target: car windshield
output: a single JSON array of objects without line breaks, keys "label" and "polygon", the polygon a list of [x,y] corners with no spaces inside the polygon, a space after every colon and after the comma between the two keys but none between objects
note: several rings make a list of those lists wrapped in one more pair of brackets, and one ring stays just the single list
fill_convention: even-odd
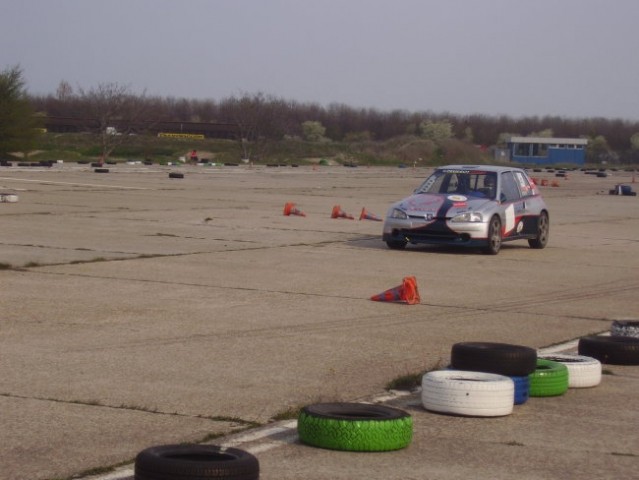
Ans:
[{"label": "car windshield", "polygon": [[437,170],[420,185],[415,191],[416,194],[457,194],[481,198],[496,199],[496,194],[497,176],[495,172],[490,172],[478,170],[448,169]]}]

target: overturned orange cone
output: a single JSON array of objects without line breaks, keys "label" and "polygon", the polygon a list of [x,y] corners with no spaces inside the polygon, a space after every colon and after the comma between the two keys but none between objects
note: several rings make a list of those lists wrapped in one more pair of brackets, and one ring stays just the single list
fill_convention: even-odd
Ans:
[{"label": "overturned orange cone", "polygon": [[372,296],[370,300],[385,302],[399,302],[412,305],[420,302],[420,297],[417,286],[416,280],[414,276],[405,277],[402,284],[394,288],[385,291],[377,295]]},{"label": "overturned orange cone", "polygon": [[306,214],[305,213],[301,211],[296,207],[294,203],[289,202],[285,204],[283,214],[286,216],[293,215],[304,216],[305,218]]},{"label": "overturned orange cone", "polygon": [[360,215],[359,220],[367,219],[368,220],[378,221],[382,221],[382,219],[375,215],[369,212],[367,212],[365,208],[362,208],[361,214]]},{"label": "overturned orange cone", "polygon": [[335,205],[332,211],[331,218],[344,218],[354,220],[353,216],[344,212],[339,205]]}]

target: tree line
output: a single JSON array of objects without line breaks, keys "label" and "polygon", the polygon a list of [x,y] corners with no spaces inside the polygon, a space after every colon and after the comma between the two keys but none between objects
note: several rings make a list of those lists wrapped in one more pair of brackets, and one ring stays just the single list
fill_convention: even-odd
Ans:
[{"label": "tree line", "polygon": [[[597,118],[569,118],[557,116],[526,116],[517,118],[505,115],[495,116],[480,114],[463,115],[445,112],[393,110],[384,111],[373,108],[357,108],[344,104],[332,104],[325,106],[311,102],[298,102],[261,93],[236,95],[218,100],[148,96],[145,92],[135,93],[127,86],[116,83],[105,83],[89,89],[73,88],[66,80],[60,83],[55,93],[44,95],[31,95],[26,92],[19,67],[11,67],[0,74],[0,105],[5,104],[4,97],[19,97],[22,106],[26,101],[32,111],[42,116],[91,118],[98,121],[103,130],[116,120],[127,120],[223,123],[236,125],[245,149],[254,148],[261,142],[276,142],[288,139],[330,142],[387,142],[404,137],[428,139],[436,143],[456,141],[479,146],[502,146],[509,136],[547,136],[589,139],[590,161],[604,159],[621,163],[639,163],[639,122],[621,119]],[[0,139],[7,122],[1,118],[5,116],[4,108],[0,116]],[[105,142],[114,142],[102,132]],[[13,90],[7,88],[8,83],[14,86]]]}]

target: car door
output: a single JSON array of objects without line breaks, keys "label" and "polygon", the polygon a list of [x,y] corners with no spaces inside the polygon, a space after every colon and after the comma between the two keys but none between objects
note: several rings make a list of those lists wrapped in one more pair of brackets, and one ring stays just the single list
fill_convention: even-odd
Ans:
[{"label": "car door", "polygon": [[518,236],[523,233],[524,226],[522,219],[526,213],[525,204],[517,180],[513,171],[507,171],[501,173],[500,183],[501,187],[500,194],[500,199],[504,212],[504,216],[503,237],[509,237]]}]

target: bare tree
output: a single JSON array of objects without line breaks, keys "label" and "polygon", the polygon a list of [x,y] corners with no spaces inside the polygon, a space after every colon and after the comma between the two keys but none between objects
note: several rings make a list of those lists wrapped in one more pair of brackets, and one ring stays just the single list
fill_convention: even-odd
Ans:
[{"label": "bare tree", "polygon": [[149,120],[152,116],[152,110],[153,102],[147,102],[144,91],[141,95],[135,95],[131,93],[129,86],[116,83],[102,83],[95,87],[88,90],[79,89],[79,103],[83,109],[84,117],[93,129],[97,130],[101,143],[101,158],[104,162],[116,148],[126,143],[132,134],[137,133],[139,129],[149,128]]}]

